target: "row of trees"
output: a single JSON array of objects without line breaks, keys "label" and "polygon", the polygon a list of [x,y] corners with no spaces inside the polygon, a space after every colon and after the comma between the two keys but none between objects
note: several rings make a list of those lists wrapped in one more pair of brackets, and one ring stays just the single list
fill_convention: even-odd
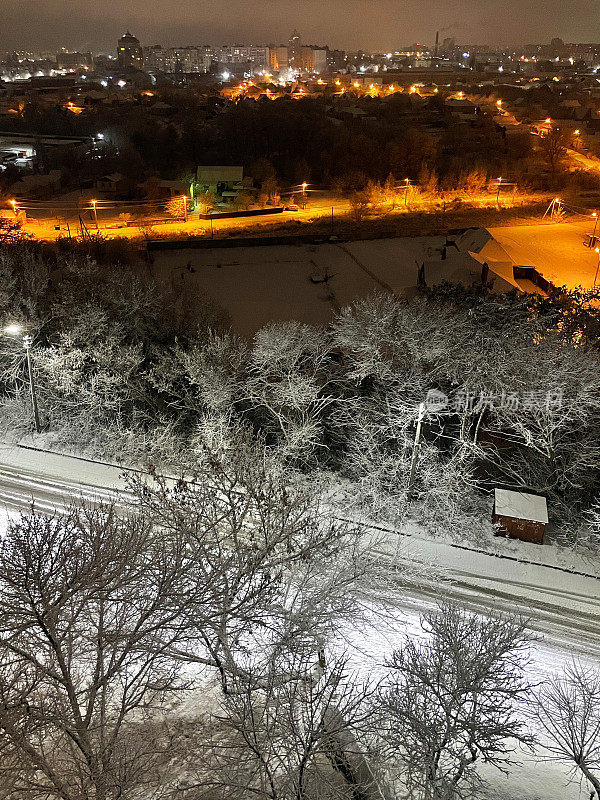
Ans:
[{"label": "row of trees", "polygon": [[[553,517],[574,524],[586,520],[595,502],[600,460],[600,395],[597,342],[599,317],[589,292],[547,298],[504,296],[446,288],[404,302],[387,295],[373,296],[339,312],[328,329],[291,322],[268,325],[247,342],[230,331],[226,313],[203,298],[178,291],[175,281],[157,285],[133,268],[99,264],[82,255],[52,253],[24,244],[0,253],[0,316],[3,322],[24,322],[35,336],[36,377],[45,424],[61,444],[110,457],[174,465],[204,460],[206,452],[228,456],[241,432],[262,439],[286,469],[348,488],[372,514],[391,516],[406,513],[410,465],[420,405],[433,389],[448,398],[444,407],[427,409],[413,498],[431,524],[452,526],[478,504],[479,490],[502,484],[546,494]],[[0,387],[5,431],[26,430],[30,424],[26,373],[19,341],[0,338]],[[578,532],[594,538],[587,522]]]},{"label": "row of trees", "polygon": [[[141,176],[182,177],[194,171],[198,164],[243,164],[246,173],[261,181],[254,171],[256,163],[268,158],[284,187],[307,180],[327,186],[359,169],[371,180],[383,182],[391,171],[399,180],[407,176],[416,181],[424,164],[450,185],[475,164],[495,175],[515,175],[530,152],[529,136],[505,138],[489,118],[473,127],[459,124],[445,111],[441,100],[433,97],[425,104],[409,96],[397,95],[381,100],[369,98],[332,103],[326,98],[291,101],[225,103],[217,98],[208,101],[192,89],[179,91],[176,97],[169,97],[168,90],[156,89],[158,97],[163,91],[167,103],[173,103],[168,115],[156,115],[146,103],[115,107],[103,107],[78,116],[45,108],[29,109],[22,118],[10,122],[16,128],[30,132],[87,135],[102,131],[115,148],[103,150],[91,161],[69,155],[60,162],[45,165],[59,167],[73,183],[118,171],[139,182]],[[361,107],[362,115],[347,113],[356,103]]]},{"label": "row of trees", "polygon": [[469,796],[481,785],[476,768],[480,762],[505,770],[514,769],[519,750],[540,745],[548,755],[572,766],[600,798],[598,697],[600,673],[573,664],[564,675],[533,689],[526,674],[532,638],[524,621],[509,615],[478,616],[446,605],[421,616],[422,635],[404,638],[375,678],[340,646],[339,630],[364,620],[364,606],[375,608],[378,628],[389,623],[378,596],[389,593],[383,571],[369,557],[354,529],[333,525],[304,492],[290,489],[254,450],[241,448],[235,465],[224,469],[217,463],[187,481],[132,481],[133,505],[119,508],[76,505],[59,517],[30,513],[10,523],[0,545],[0,780],[2,797],[9,799],[106,800],[139,796],[190,800],[258,797],[270,800],[405,796],[415,800],[447,800]]}]

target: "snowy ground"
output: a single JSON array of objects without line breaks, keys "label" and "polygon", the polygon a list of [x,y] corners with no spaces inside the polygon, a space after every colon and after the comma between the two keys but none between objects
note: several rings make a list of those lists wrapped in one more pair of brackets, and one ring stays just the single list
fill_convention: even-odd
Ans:
[{"label": "snowy ground", "polygon": [[[382,609],[375,607],[368,610],[366,623],[359,628],[349,629],[341,633],[338,644],[340,649],[348,653],[351,663],[358,673],[373,680],[385,673],[385,661],[393,650],[399,647],[406,636],[423,636],[419,621],[419,614],[435,607],[435,602],[416,598],[412,600],[400,591],[395,598],[398,612],[393,621],[384,622],[386,617]],[[486,797],[495,800],[587,800],[589,796],[576,780],[570,780],[568,767],[558,763],[543,761],[543,750],[539,748],[532,753],[521,749],[514,754],[515,765],[507,777],[497,770],[485,765],[479,766],[479,771],[486,784]],[[573,654],[569,645],[547,636],[534,643],[526,675],[529,681],[536,684],[558,671],[572,660]],[[600,662],[596,659],[579,655],[581,661],[599,668]]]},{"label": "snowy ground", "polygon": [[502,261],[508,259],[517,264],[536,267],[544,276],[556,286],[567,286],[570,290],[580,286],[591,288],[594,284],[598,260],[595,250],[584,246],[585,235],[593,232],[593,218],[577,216],[564,222],[534,225],[491,228],[490,232],[500,247],[497,256],[489,255]]},{"label": "snowy ground", "polygon": [[339,244],[267,246],[224,249],[195,249],[154,252],[153,274],[159,279],[168,281],[178,288],[183,286],[199,290],[229,312],[234,330],[250,337],[261,327],[272,321],[296,320],[312,324],[328,324],[336,310],[376,291],[390,291],[400,295],[416,288],[419,266],[424,265],[426,283],[433,285],[445,280],[469,282],[480,278],[482,266],[468,255],[468,251],[481,248],[489,235],[483,232],[478,235],[471,233],[459,251],[454,247],[447,248],[447,257],[442,261],[442,251],[447,237],[394,238]]}]

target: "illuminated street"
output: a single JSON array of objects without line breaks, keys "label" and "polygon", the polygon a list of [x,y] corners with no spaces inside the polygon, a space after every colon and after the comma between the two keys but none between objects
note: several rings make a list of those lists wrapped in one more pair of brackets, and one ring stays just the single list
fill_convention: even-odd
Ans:
[{"label": "illuminated street", "polygon": [[501,248],[494,257],[503,260],[503,250],[514,264],[522,266],[534,266],[548,280],[558,287],[565,285],[569,290],[578,287],[593,288],[599,261],[599,254],[584,245],[585,235],[593,232],[594,223],[589,218],[563,222],[489,228],[490,232]]}]

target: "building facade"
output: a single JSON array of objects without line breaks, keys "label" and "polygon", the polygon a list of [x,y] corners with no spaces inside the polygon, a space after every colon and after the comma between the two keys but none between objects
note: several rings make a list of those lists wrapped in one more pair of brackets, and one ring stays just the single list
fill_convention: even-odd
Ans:
[{"label": "building facade", "polygon": [[138,39],[128,32],[118,41],[117,48],[117,55],[119,66],[123,69],[143,69],[144,65],[144,56],[142,47]]},{"label": "building facade", "polygon": [[270,67],[273,71],[280,72],[287,70],[289,66],[288,46],[280,45],[278,46],[272,46],[269,48],[270,58]]},{"label": "building facade", "polygon": [[242,45],[225,45],[219,48],[215,48],[215,60],[222,64],[251,64],[255,68],[268,68],[270,64],[270,60],[269,47],[264,46]]},{"label": "building facade", "polygon": [[188,74],[195,73],[206,73],[210,71],[214,51],[208,46],[192,46],[168,48],[163,48],[160,44],[144,48],[145,69],[151,72],[176,73]]}]

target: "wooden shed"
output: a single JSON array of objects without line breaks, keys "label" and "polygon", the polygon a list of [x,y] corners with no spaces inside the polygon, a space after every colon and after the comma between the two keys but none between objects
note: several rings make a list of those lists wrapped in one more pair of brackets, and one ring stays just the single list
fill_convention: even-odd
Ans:
[{"label": "wooden shed", "polygon": [[517,491],[496,488],[492,518],[495,523],[500,523],[496,534],[542,545],[548,521],[546,498],[541,496]]}]

